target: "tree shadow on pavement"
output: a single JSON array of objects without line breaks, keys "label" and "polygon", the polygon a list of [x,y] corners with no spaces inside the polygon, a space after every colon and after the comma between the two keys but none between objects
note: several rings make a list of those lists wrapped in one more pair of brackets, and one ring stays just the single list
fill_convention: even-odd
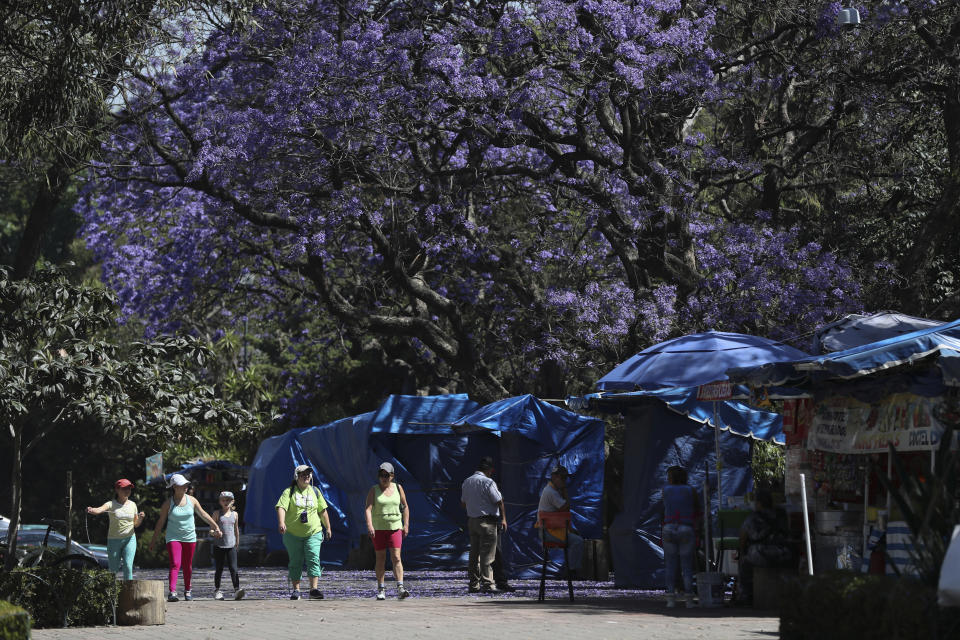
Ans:
[{"label": "tree shadow on pavement", "polygon": [[667,609],[664,600],[608,597],[591,597],[577,598],[571,603],[565,596],[544,600],[512,598],[508,599],[488,598],[472,600],[463,604],[471,606],[501,607],[542,611],[552,610],[577,611],[586,614],[595,614],[615,612],[657,615],[679,618],[778,618],[776,611],[737,607],[695,608],[687,609],[681,604],[678,608]]}]

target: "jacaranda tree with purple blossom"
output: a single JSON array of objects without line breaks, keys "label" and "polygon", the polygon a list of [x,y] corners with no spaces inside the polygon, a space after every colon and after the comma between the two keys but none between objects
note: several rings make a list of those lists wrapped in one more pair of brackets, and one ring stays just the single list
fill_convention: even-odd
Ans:
[{"label": "jacaranda tree with purple blossom", "polygon": [[227,302],[256,318],[319,315],[312,327],[349,350],[365,343],[414,369],[420,379],[488,398],[529,388],[531,374],[546,364],[574,372],[621,358],[645,344],[691,328],[727,328],[785,335],[856,305],[857,287],[844,263],[794,225],[777,224],[758,206],[727,216],[717,212],[715,176],[726,170],[748,171],[751,158],[726,156],[705,131],[734,95],[736,68],[717,74],[729,54],[715,45],[725,6],[714,2],[581,0],[525,2],[316,2],[286,2],[256,15],[257,31],[211,34],[204,55],[190,60],[174,75],[139,73],[129,122],[112,137],[87,186],[79,208],[86,220],[85,235],[129,316],[146,317],[151,332],[204,329],[224,321],[210,309]]}]

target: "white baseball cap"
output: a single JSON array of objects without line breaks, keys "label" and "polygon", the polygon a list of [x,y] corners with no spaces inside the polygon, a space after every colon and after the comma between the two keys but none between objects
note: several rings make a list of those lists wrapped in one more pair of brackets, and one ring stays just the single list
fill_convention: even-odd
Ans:
[{"label": "white baseball cap", "polygon": [[308,472],[312,474],[313,470],[311,466],[306,464],[301,464],[296,467],[294,473],[294,477],[295,479],[302,473]]},{"label": "white baseball cap", "polygon": [[168,481],[167,487],[181,486],[189,484],[189,481],[181,474],[173,474]]},{"label": "white baseball cap", "polygon": [[393,465],[389,462],[384,462],[380,464],[379,469],[387,472],[394,475],[395,471]]}]

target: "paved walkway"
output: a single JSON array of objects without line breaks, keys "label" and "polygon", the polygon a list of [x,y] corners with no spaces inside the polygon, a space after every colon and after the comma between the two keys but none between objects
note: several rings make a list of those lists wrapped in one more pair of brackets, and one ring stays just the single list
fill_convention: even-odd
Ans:
[{"label": "paved walkway", "polygon": [[[536,581],[516,581],[517,593],[499,596],[466,596],[459,579],[439,578],[416,580],[412,574],[407,581],[415,596],[403,601],[396,600],[388,581],[388,600],[379,603],[372,598],[372,582],[365,574],[327,573],[321,583],[328,598],[322,601],[285,599],[282,572],[278,570],[247,581],[249,597],[241,601],[214,601],[207,572],[195,572],[194,601],[166,604],[166,625],[147,627],[107,627],[33,630],[34,639],[95,640],[145,640],[177,638],[192,640],[292,638],[309,634],[319,637],[457,639],[555,639],[569,637],[593,640],[620,638],[651,640],[762,640],[778,637],[778,619],[764,612],[735,609],[666,609],[663,601],[649,592],[608,590],[602,583],[585,584],[575,603],[566,602],[560,583],[551,586],[546,603],[536,602]],[[152,572],[140,578],[160,578],[160,572]],[[453,582],[455,589],[443,584]]]},{"label": "paved walkway", "polygon": [[680,610],[673,615],[661,607],[639,606],[630,602],[591,601],[573,603],[478,599],[428,599],[383,602],[351,600],[298,601],[267,600],[234,602],[204,600],[168,604],[165,625],[149,627],[109,627],[33,630],[34,639],[109,640],[145,640],[177,638],[187,640],[224,640],[312,637],[366,638],[471,639],[528,638],[532,639],[585,638],[592,640],[623,638],[651,640],[729,640],[778,638],[777,618],[734,614],[727,610]]}]

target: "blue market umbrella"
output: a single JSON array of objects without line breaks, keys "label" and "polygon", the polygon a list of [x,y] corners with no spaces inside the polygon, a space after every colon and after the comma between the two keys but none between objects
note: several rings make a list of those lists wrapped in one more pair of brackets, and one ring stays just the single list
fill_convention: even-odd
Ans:
[{"label": "blue market umbrella", "polygon": [[784,344],[764,338],[744,334],[710,331],[675,338],[647,348],[620,364],[597,382],[596,389],[604,391],[695,387],[712,382],[727,380],[726,370],[730,368],[756,366],[772,362],[797,360],[808,357],[804,352]]}]

